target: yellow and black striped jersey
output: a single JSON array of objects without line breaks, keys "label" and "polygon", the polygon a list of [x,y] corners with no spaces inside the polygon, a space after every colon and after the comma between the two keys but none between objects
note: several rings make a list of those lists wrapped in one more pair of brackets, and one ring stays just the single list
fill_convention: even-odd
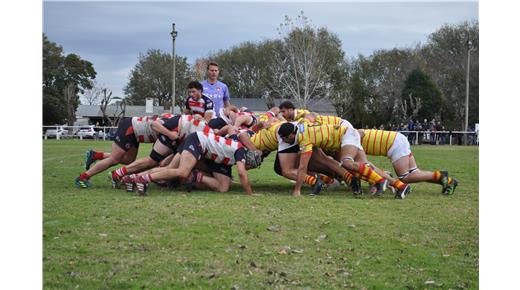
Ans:
[{"label": "yellow and black striped jersey", "polygon": [[389,150],[393,144],[395,139],[397,135],[397,132],[392,131],[376,130],[372,129],[364,130],[364,135],[361,141],[363,148],[367,155],[382,156],[386,156]]},{"label": "yellow and black striped jersey", "polygon": [[310,114],[310,111],[309,111],[305,109],[294,109],[294,114],[292,118],[287,119],[287,121],[301,121],[306,114]]}]

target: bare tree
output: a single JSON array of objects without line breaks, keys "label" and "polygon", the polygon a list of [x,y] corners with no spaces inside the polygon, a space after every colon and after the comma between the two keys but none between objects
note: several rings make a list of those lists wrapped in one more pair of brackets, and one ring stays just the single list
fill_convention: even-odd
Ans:
[{"label": "bare tree", "polygon": [[99,104],[99,101],[101,97],[102,91],[101,86],[95,81],[91,81],[92,88],[87,90],[83,93],[83,99],[87,105],[95,105]]},{"label": "bare tree", "polygon": [[207,66],[208,62],[209,64],[209,60],[205,58],[197,58],[195,62],[193,70],[194,70],[194,74],[196,79],[200,81],[204,80],[206,78]]},{"label": "bare tree", "polygon": [[[120,97],[112,97],[112,93],[108,88],[104,88],[100,90],[103,94],[101,100],[100,109],[103,115],[103,122],[107,122],[109,126],[117,126],[120,120],[124,117],[126,110],[126,101]],[[115,108],[111,115],[108,110],[109,105]],[[110,103],[114,102],[112,101],[117,101],[115,105]]]},{"label": "bare tree", "polygon": [[295,99],[299,106],[304,107],[308,107],[311,99],[328,96],[331,85],[327,66],[331,59],[330,54],[331,50],[335,49],[339,41],[324,28],[316,28],[312,26],[310,20],[301,12],[294,21],[289,17],[285,15],[285,21],[278,29],[278,33],[283,38],[283,43],[280,48],[275,50],[273,56],[276,60],[275,64],[272,68],[272,72],[275,78],[273,86],[275,90],[280,93],[283,97]]}]

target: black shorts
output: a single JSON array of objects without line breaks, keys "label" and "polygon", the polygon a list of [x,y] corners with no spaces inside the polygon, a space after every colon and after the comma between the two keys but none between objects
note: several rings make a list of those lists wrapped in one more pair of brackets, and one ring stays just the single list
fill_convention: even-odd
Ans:
[{"label": "black shorts", "polygon": [[133,131],[132,122],[132,118],[125,118],[120,121],[117,129],[114,141],[119,147],[125,151],[127,151],[133,147],[137,148],[139,147],[139,143]]},{"label": "black shorts", "polygon": [[225,175],[229,177],[230,179],[232,176],[232,166],[230,165],[226,165],[215,163],[214,161],[207,159],[205,159],[205,163],[209,171],[209,173],[217,173]]},{"label": "black shorts", "polygon": [[174,141],[171,140],[171,139],[164,135],[160,134],[158,138],[158,141],[162,144],[169,148],[173,152],[177,152],[178,144],[178,139]]},{"label": "black shorts", "polygon": [[227,123],[223,118],[219,117],[217,118],[212,119],[208,122],[208,126],[212,129],[221,129],[225,126],[228,125]]},{"label": "black shorts", "polygon": [[182,153],[184,151],[188,151],[197,159],[195,160],[199,160],[203,154],[202,145],[201,147],[200,141],[196,133],[192,133],[186,137],[182,145],[182,149],[179,150],[179,153]]},{"label": "black shorts", "polygon": [[274,170],[278,175],[283,176],[281,167],[278,154],[281,153],[298,153],[299,151],[299,147],[297,144],[279,152],[277,152],[274,165]]}]

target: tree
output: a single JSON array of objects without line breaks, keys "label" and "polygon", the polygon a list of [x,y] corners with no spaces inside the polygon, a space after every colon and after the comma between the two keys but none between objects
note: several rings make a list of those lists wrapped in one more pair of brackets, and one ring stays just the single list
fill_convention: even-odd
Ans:
[{"label": "tree", "polygon": [[[102,113],[103,117],[103,123],[109,126],[117,126],[121,118],[123,118],[125,114],[126,110],[126,100],[119,97],[112,97],[112,91],[104,87],[101,91],[103,95],[101,99],[100,109]],[[117,101],[115,105],[113,104],[111,105],[116,107],[111,117],[108,111],[108,106],[114,101]]]},{"label": "tree", "polygon": [[92,88],[90,89],[85,90],[85,91],[82,96],[82,100],[81,103],[88,105],[97,105],[101,99],[102,89],[100,85],[95,81],[92,81],[91,84]]},{"label": "tree", "polygon": [[[149,49],[145,55],[140,54],[138,62],[132,70],[127,84],[124,89],[129,104],[144,105],[146,97],[154,99],[154,105],[163,105],[171,104],[172,90],[172,59],[170,54],[164,53],[157,49]],[[186,57],[176,56],[176,94],[177,105],[182,106],[182,99],[185,95],[187,83],[194,77],[188,65]]]},{"label": "tree", "polygon": [[438,88],[431,79],[431,78],[419,69],[415,69],[409,74],[402,92],[401,98],[402,106],[406,119],[411,118],[427,119],[430,120],[435,118],[439,121],[442,103],[442,94]]},{"label": "tree", "polygon": [[466,80],[467,59],[468,49],[471,49],[470,86],[469,118],[470,124],[478,122],[479,84],[479,25],[476,20],[475,22],[466,22],[456,25],[445,25],[430,35],[427,43],[421,51],[423,57],[426,62],[425,70],[439,87],[442,92],[445,99],[443,108],[441,113],[444,123],[451,127],[457,126],[462,129],[464,125],[465,107]]},{"label": "tree", "polygon": [[272,68],[272,73],[275,79],[272,84],[275,91],[279,92],[282,97],[295,99],[300,107],[309,107],[311,99],[317,99],[330,97],[332,85],[331,76],[332,72],[338,69],[337,67],[342,60],[344,54],[341,49],[341,43],[338,37],[330,32],[325,28],[317,28],[312,26],[310,21],[302,12],[294,21],[286,15],[283,25],[282,23],[278,30],[279,34],[282,38],[282,44],[279,48],[274,50],[273,58],[276,64]]},{"label": "tree", "polygon": [[42,68],[43,74],[42,82],[43,106],[43,124],[48,125],[62,123],[66,121],[68,125],[73,125],[76,118],[75,112],[79,103],[79,98],[78,94],[92,88],[92,80],[95,79],[96,73],[92,65],[89,61],[83,60],[76,54],[72,54],[64,55],[62,47],[53,42],[49,41],[45,34],[43,36],[42,54],[43,58]]}]

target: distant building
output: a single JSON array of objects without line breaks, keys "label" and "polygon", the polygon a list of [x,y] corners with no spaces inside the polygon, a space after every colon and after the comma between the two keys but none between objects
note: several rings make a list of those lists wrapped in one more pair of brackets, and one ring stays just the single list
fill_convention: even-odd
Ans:
[{"label": "distant building", "polygon": [[[79,105],[76,112],[76,120],[75,125],[93,125],[98,124],[103,127],[103,115],[99,105]],[[246,107],[258,114],[262,113],[268,110],[267,106],[264,99],[254,98],[247,99],[245,98],[232,98],[231,103],[239,108],[242,107]],[[147,115],[145,106],[134,106],[128,105],[126,108],[124,117],[131,117],[151,115],[158,115],[171,112],[167,109],[165,110],[163,106],[153,106],[153,113]],[[309,110],[320,114],[331,115],[336,115],[335,109],[332,103],[328,100],[322,100],[309,106]],[[115,105],[107,106],[107,115],[112,119],[121,112],[121,108]],[[275,105],[278,105],[286,99],[275,99]],[[291,100],[297,107],[297,103],[293,100]]]}]

